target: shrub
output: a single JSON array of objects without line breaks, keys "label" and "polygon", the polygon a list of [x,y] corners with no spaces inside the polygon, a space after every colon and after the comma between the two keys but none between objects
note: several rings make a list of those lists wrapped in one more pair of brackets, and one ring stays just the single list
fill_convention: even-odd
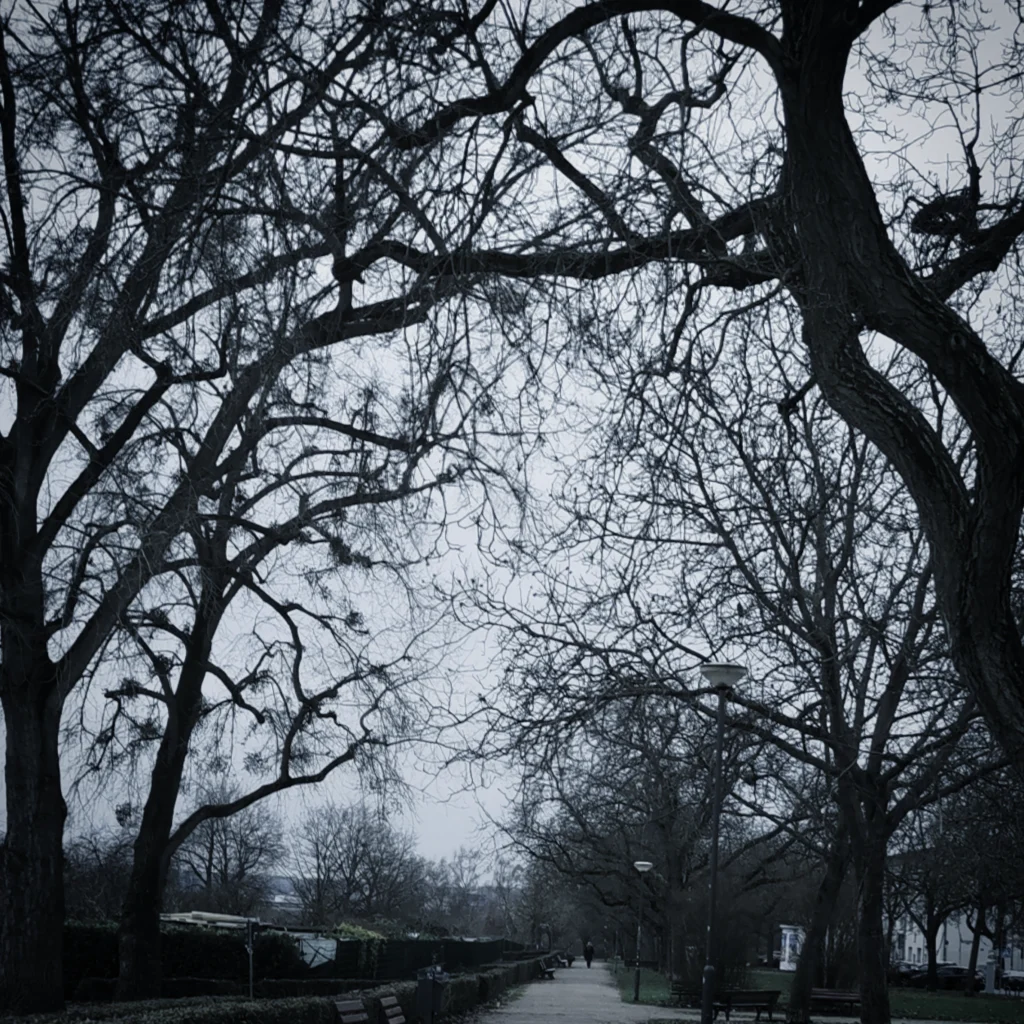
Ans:
[{"label": "shrub", "polygon": [[234,1000],[168,1007],[140,1013],[133,1017],[133,1024],[335,1024],[336,1009],[332,1000],[324,998],[312,997],[268,1000]]},{"label": "shrub", "polygon": [[[249,969],[243,934],[237,931],[224,931],[187,926],[163,928],[161,935],[162,970],[165,977],[235,981],[247,987]],[[93,999],[78,996],[78,985],[85,979],[110,979],[118,974],[117,926],[113,924],[83,924],[69,921],[64,930],[64,968],[65,998],[88,1001]],[[253,966],[256,979],[308,977],[309,971],[292,937],[284,933],[268,932],[257,935],[254,946]],[[112,998],[98,994],[97,1000]]]},{"label": "shrub", "polygon": [[117,978],[84,977],[74,987],[72,998],[76,1002],[109,1002],[113,999]]},{"label": "shrub", "polygon": [[[166,929],[162,934],[162,961],[164,974],[174,977],[224,978],[247,982],[249,973],[248,953],[245,947],[244,933],[191,927]],[[282,933],[265,933],[255,936],[253,959],[253,968],[255,977],[301,976],[308,969],[298,952],[294,939]]]},{"label": "shrub", "polygon": [[78,999],[77,990],[79,983],[87,979],[106,979],[117,977],[119,965],[116,924],[87,924],[67,921],[63,930],[63,946],[64,950],[63,971],[65,997]]},{"label": "shrub", "polygon": [[328,995],[364,988],[372,988],[378,984],[374,979],[343,979],[328,977],[318,977],[306,979],[268,979],[257,983],[257,994],[268,997],[278,998],[299,996]]},{"label": "shrub", "polygon": [[477,975],[478,989],[478,1000],[481,1004],[493,1001],[509,987],[512,970],[504,967],[494,967]]},{"label": "shrub", "polygon": [[178,999],[161,999],[118,1003],[71,1006],[62,1014],[42,1014],[26,1018],[0,1017],[0,1024],[93,1024],[97,1022],[123,1022],[133,1024],[245,1024],[334,1024],[334,1001],[319,998],[252,1001],[242,997],[218,997],[204,996]]},{"label": "shrub", "polygon": [[117,1021],[136,1017],[142,1014],[159,1010],[185,1007],[208,1006],[212,1003],[227,1004],[242,1001],[244,997],[219,997],[202,996],[174,999],[168,998],[112,1003],[105,1005],[73,1005],[66,1009],[65,1014],[44,1018],[18,1019],[18,1024],[43,1024],[51,1019],[62,1024],[75,1024],[80,1021]]},{"label": "shrub", "polygon": [[443,1004],[445,1016],[452,1014],[459,1015],[477,1006],[479,999],[479,989],[478,976],[474,974],[451,977],[447,985],[447,990]]},{"label": "shrub", "polygon": [[171,999],[198,996],[237,996],[246,995],[248,990],[247,984],[232,980],[224,979],[183,977],[179,978],[161,978],[161,997]]}]

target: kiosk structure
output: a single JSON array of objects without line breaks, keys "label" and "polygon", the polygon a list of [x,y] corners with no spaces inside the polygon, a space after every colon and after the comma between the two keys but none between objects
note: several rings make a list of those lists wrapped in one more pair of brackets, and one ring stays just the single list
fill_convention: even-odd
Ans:
[{"label": "kiosk structure", "polygon": [[805,929],[801,926],[784,924],[779,926],[781,933],[780,957],[779,968],[784,971],[795,971],[805,937]]}]

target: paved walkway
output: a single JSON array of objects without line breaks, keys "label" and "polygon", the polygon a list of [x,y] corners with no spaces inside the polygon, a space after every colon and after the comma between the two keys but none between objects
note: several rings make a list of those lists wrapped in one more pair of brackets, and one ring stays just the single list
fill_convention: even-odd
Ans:
[{"label": "paved walkway", "polygon": [[[653,1006],[622,1001],[609,973],[603,964],[597,963],[588,970],[582,960],[577,959],[571,967],[557,970],[553,980],[537,980],[526,985],[518,996],[494,1009],[486,1011],[474,1018],[474,1024],[646,1024],[651,1020],[699,1021],[700,1015],[698,1010]],[[859,1018],[829,1016],[822,1020],[828,1024],[859,1024]],[[753,1021],[755,1014],[736,1011],[731,1016],[731,1020],[743,1024]],[[938,1022],[894,1018],[891,1024],[943,1024]],[[785,1016],[775,1013],[776,1024]],[[718,1024],[724,1024],[724,1016],[720,1015]]]}]

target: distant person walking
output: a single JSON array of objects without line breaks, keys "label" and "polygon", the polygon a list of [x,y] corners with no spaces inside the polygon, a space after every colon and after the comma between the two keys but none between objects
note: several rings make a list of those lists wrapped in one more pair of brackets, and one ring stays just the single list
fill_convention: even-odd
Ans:
[{"label": "distant person walking", "polygon": [[594,954],[594,945],[588,940],[584,946],[584,956],[587,968],[590,969]]}]

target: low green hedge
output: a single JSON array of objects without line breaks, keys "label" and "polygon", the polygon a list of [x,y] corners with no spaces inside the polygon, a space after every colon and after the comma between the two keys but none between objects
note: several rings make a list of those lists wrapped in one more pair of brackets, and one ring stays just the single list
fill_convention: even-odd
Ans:
[{"label": "low green hedge", "polygon": [[[243,933],[188,926],[168,926],[161,931],[161,957],[163,974],[169,978],[203,978],[240,982],[247,986],[249,966]],[[85,979],[116,977],[119,965],[116,924],[84,924],[69,922],[64,927],[64,977],[66,998],[77,998],[78,985]],[[299,954],[294,938],[282,933],[267,932],[256,935],[254,947],[253,964],[256,979],[307,977],[309,969]]]},{"label": "low green hedge", "polygon": [[[190,997],[119,1003],[94,1002],[71,1006],[65,1013],[24,1018],[0,1018],[0,1024],[69,1024],[128,1021],[132,1024],[335,1024],[334,1000],[326,997],[345,991],[348,983],[341,979],[317,979],[316,982],[264,981],[260,986],[269,997],[273,988],[277,994],[291,985],[302,986],[303,997],[250,999],[233,995],[197,995]],[[519,963],[488,965],[486,970],[452,976],[447,984],[442,1016],[458,1015],[497,998],[511,986],[538,976],[538,960]],[[417,981],[369,985],[361,991],[348,991],[349,998],[361,998],[372,1020],[378,1018],[380,998],[394,994],[408,1021],[416,1018]],[[191,988],[222,991],[238,983],[200,978],[172,978],[165,981],[165,989],[183,992]],[[100,978],[87,981],[112,993],[114,980]]]},{"label": "low green hedge", "polygon": [[269,979],[256,982],[256,991],[258,995],[270,998],[279,998],[305,996],[323,996],[346,992],[356,989],[372,988],[380,984],[374,979],[344,979],[325,977],[308,979]]},{"label": "low green hedge", "polygon": [[478,987],[478,1002],[485,1003],[493,1001],[506,991],[512,982],[509,976],[511,972],[507,968],[493,967],[477,975]]},{"label": "low green hedge", "polygon": [[252,1000],[234,997],[219,998],[207,996],[174,1000],[157,1000],[72,1006],[64,1014],[44,1014],[27,1017],[0,1017],[0,1024],[81,1024],[88,1022],[119,1021],[131,1020],[131,1024],[335,1024],[336,1011],[333,1000],[316,997],[269,1000]]},{"label": "low green hedge", "polygon": [[202,1007],[172,1007],[156,1010],[133,1017],[133,1024],[335,1024],[336,1012],[334,1002],[328,998],[309,997],[301,998],[265,1000],[233,1000],[229,1002],[210,1003]]}]

